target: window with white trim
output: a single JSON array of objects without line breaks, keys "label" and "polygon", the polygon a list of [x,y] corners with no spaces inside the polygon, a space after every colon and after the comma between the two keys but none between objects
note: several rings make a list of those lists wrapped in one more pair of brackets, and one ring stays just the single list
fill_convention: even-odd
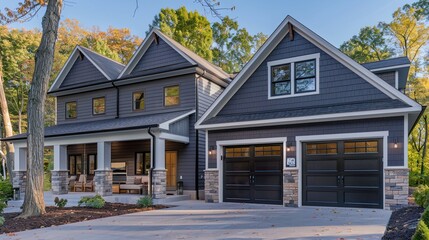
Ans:
[{"label": "window with white trim", "polygon": [[314,94],[318,94],[319,86],[319,60],[320,54],[313,54],[304,56],[268,62],[269,88],[269,98],[271,99],[295,96],[298,96]]}]

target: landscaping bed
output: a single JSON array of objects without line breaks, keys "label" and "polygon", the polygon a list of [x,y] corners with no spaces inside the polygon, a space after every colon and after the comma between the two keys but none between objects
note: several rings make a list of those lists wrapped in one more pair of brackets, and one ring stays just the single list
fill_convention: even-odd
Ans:
[{"label": "landscaping bed", "polygon": [[397,210],[393,212],[390,219],[384,235],[382,239],[385,240],[391,240],[402,239],[404,240],[411,239],[412,235],[415,233],[417,224],[424,210],[424,208],[416,206],[408,206],[410,207],[405,207]]},{"label": "landscaping bed", "polygon": [[53,207],[46,207],[46,214],[39,217],[30,217],[26,219],[16,218],[20,213],[5,213],[4,216],[6,220],[3,226],[0,227],[0,234],[18,232],[27,230],[61,225],[95,219],[126,214],[165,208],[167,207],[162,205],[157,205],[147,208],[141,208],[134,204],[110,203],[106,202],[104,206],[100,209],[85,207],[67,207],[63,208]]}]

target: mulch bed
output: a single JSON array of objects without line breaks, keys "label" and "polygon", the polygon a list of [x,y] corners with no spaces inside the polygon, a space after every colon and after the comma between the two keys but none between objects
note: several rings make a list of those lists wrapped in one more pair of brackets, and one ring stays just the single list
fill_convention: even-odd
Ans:
[{"label": "mulch bed", "polygon": [[385,240],[394,240],[399,239],[403,240],[410,239],[414,233],[418,222],[424,210],[425,209],[420,207],[414,206],[408,206],[410,207],[405,207],[397,210],[393,212],[390,219],[384,235],[382,239]]},{"label": "mulch bed", "polygon": [[0,234],[8,233],[9,234],[16,232],[47,227],[61,225],[95,219],[114,216],[157,209],[167,208],[166,206],[160,205],[156,205],[150,208],[140,208],[136,205],[132,204],[110,203],[106,202],[105,207],[98,209],[83,207],[67,207],[63,208],[51,207],[46,207],[46,214],[39,217],[30,217],[25,219],[15,218],[20,213],[9,213],[3,214],[6,220],[4,225],[0,227]]}]

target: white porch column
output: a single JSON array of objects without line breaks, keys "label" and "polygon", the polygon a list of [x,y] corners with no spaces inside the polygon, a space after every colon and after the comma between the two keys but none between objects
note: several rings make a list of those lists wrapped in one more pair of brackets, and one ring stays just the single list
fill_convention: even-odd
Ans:
[{"label": "white porch column", "polygon": [[97,169],[95,172],[94,183],[95,181],[95,192],[100,195],[105,196],[112,195],[112,182],[111,157],[111,142],[97,142]]},{"label": "white porch column", "polygon": [[165,139],[162,139],[157,136],[154,140],[153,144],[155,144],[155,154],[154,152],[155,160],[155,168],[153,171],[153,175],[152,179],[153,181],[152,185],[153,193],[153,198],[165,198],[166,196],[166,180],[165,157]]},{"label": "white porch column", "polygon": [[51,172],[52,177],[51,175],[52,190],[53,194],[67,194],[68,192],[68,187],[69,189],[67,178],[68,180],[67,158],[67,145],[60,145],[56,144],[58,145],[54,145],[54,168]]},{"label": "white porch column", "polygon": [[27,148],[15,146],[14,162],[13,179],[13,187],[15,188],[19,188],[20,193],[22,196],[25,192],[26,183],[27,163]]}]

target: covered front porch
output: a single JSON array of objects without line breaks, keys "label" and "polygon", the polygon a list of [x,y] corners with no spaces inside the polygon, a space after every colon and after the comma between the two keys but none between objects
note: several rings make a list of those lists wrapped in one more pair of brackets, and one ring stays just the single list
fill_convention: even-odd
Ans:
[{"label": "covered front porch", "polygon": [[[66,194],[70,192],[92,192],[108,197],[114,193],[133,193],[146,194],[159,199],[164,198],[170,193],[175,193],[177,181],[182,180],[182,175],[178,176],[178,169],[183,158],[185,162],[189,161],[188,156],[191,149],[189,145],[189,115],[194,112],[189,112],[161,122],[161,123],[135,127],[131,129],[113,128],[90,132],[86,131],[78,132],[72,129],[71,133],[53,134],[45,134],[45,147],[51,147],[53,152],[53,166],[51,182],[53,194]],[[27,151],[26,140],[23,136],[21,139],[13,139],[15,150],[14,173],[14,187],[19,189],[21,194],[25,193],[27,165]],[[46,129],[54,132],[51,128],[66,128],[69,132],[72,126],[59,125]]]}]

